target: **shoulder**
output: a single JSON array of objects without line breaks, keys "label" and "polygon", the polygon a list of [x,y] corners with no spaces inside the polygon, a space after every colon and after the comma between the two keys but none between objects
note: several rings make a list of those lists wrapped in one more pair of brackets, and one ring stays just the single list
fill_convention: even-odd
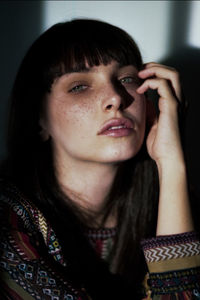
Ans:
[{"label": "shoulder", "polygon": [[0,236],[0,280],[1,292],[6,290],[6,296],[9,296],[14,295],[28,299],[32,296],[39,297],[41,299],[46,299],[47,293],[54,293],[55,289],[62,299],[69,296],[72,299],[77,299],[74,293],[78,293],[65,279],[61,270],[61,265],[66,266],[61,248],[57,240],[56,235],[53,230],[40,211],[22,192],[17,186],[0,178],[0,221],[1,225]]},{"label": "shoulder", "polygon": [[32,201],[26,197],[20,189],[14,184],[10,182],[0,179],[0,224],[2,229],[0,234],[2,238],[7,240],[9,235],[13,237],[11,238],[17,240],[20,238],[24,245],[26,245],[29,238],[27,237],[31,237],[32,243],[37,249],[40,242],[45,247],[49,254],[53,255],[55,260],[61,263],[65,263],[61,249],[60,243],[59,243],[55,232],[51,225],[44,215]]},{"label": "shoulder", "polygon": [[24,227],[27,229],[33,230],[33,227],[37,226],[39,210],[37,208],[20,190],[17,186],[10,182],[6,180],[1,178],[0,181],[0,222],[5,224],[6,221],[7,226],[18,226],[20,223],[20,227]]}]

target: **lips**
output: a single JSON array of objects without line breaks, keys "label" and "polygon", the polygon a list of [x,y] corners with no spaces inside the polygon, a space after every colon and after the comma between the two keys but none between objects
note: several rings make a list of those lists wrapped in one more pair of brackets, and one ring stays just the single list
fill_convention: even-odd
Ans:
[{"label": "lips", "polygon": [[117,137],[130,135],[132,133],[133,129],[133,123],[130,119],[124,118],[116,118],[110,120],[105,123],[104,124],[98,133],[98,135],[105,135]]}]

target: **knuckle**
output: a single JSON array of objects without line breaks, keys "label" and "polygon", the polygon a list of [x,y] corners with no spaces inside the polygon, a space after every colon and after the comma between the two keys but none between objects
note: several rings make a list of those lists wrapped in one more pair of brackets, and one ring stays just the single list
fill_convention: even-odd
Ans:
[{"label": "knuckle", "polygon": [[152,62],[147,63],[146,66],[148,67],[152,67],[156,65],[157,65],[157,63],[152,61]]},{"label": "knuckle", "polygon": [[175,69],[171,72],[174,72],[172,74],[174,78],[178,80],[180,76],[179,72]]},{"label": "knuckle", "polygon": [[170,70],[174,72],[175,70],[176,72],[176,68],[170,66],[169,69],[172,69]]},{"label": "knuckle", "polygon": [[167,79],[161,78],[158,79],[158,80],[160,84],[167,86],[168,84]]}]

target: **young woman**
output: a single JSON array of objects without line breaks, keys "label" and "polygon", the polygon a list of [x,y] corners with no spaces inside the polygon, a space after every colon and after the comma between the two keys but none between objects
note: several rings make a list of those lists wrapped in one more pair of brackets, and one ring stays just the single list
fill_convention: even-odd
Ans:
[{"label": "young woman", "polygon": [[[178,109],[183,106],[178,74],[176,70],[156,63],[143,64],[137,45],[127,33],[116,27],[100,21],[80,19],[54,25],[39,37],[27,53],[18,72],[11,95],[12,100],[8,136],[8,155],[1,168],[0,194],[1,222],[1,299],[144,299],[200,299],[199,288],[199,271],[200,259],[199,240],[194,230],[188,197],[185,165],[179,130]],[[146,93],[150,89],[157,90],[159,97],[158,105],[159,111],[158,116]]]}]

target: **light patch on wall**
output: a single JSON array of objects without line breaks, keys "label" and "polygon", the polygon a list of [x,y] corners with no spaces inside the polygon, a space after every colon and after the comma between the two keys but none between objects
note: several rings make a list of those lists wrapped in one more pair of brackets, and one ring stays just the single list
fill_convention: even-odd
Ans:
[{"label": "light patch on wall", "polygon": [[168,45],[167,41],[169,28],[170,1],[44,1],[44,16],[43,31],[55,23],[68,20],[75,18],[91,18],[103,20],[120,27],[128,32],[134,39],[137,43],[141,51],[144,61],[158,61],[167,55]]},{"label": "light patch on wall", "polygon": [[188,41],[189,45],[190,45],[194,47],[200,47],[200,2],[198,1],[192,1],[191,0],[192,4],[190,15],[190,20],[188,36]]}]

